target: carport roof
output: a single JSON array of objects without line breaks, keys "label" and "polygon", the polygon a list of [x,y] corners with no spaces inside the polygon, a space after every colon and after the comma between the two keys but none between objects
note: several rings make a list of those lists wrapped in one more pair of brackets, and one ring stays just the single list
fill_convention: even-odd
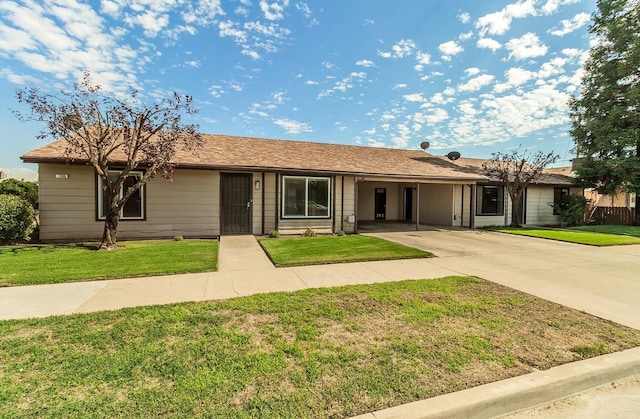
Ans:
[{"label": "carport roof", "polygon": [[[339,174],[440,180],[479,181],[488,180],[479,171],[473,168],[460,165],[422,151],[358,146],[221,135],[203,134],[203,147],[195,154],[180,149],[175,156],[174,162],[178,168],[188,168],[222,170],[242,170],[284,172]],[[34,163],[55,163],[66,162],[76,164],[86,164],[87,160],[78,155],[65,155],[65,140],[61,139],[29,152],[22,156],[23,161]],[[111,163],[115,166],[124,161],[124,155],[120,153],[115,155]]]}]

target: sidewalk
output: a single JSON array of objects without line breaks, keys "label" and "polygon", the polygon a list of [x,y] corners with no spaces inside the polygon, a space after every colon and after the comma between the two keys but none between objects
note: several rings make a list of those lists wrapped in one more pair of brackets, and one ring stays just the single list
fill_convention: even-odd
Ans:
[{"label": "sidewalk", "polygon": [[[274,268],[253,236],[222,236],[219,253],[219,271],[215,272],[35,286],[0,288],[0,320],[73,314],[148,305],[223,299],[275,291],[293,291],[308,288],[362,284],[424,278],[436,278],[450,275],[473,274],[493,280],[514,275],[490,258],[483,263],[495,250],[488,250],[495,244],[483,237],[479,247],[468,237],[447,235],[447,248],[440,248],[435,235],[424,236],[428,244],[418,242],[416,235],[391,235],[384,237],[418,247],[427,245],[437,249],[441,258],[369,262],[282,268]],[[524,409],[533,409],[530,414],[544,417],[566,417],[566,408],[553,416],[554,407],[533,408],[600,386],[631,377],[640,382],[640,347],[630,350],[561,366],[470,389],[363,415],[360,419],[437,417],[444,418],[486,418],[504,415]],[[576,416],[600,417],[597,412],[610,412],[609,404],[615,402],[617,411],[628,417],[640,410],[640,399],[634,394],[628,394],[610,387],[611,398],[589,398],[594,404]],[[566,266],[568,254],[583,264],[583,255],[570,253],[568,246],[539,241],[536,254],[540,255],[548,247],[544,262],[553,265],[552,256],[557,254]],[[619,253],[628,258],[626,269],[637,272],[638,249],[629,249]],[[514,256],[521,252],[513,246],[523,238],[499,238]],[[536,242],[528,242],[522,254],[530,254]],[[519,280],[517,284],[504,284],[518,288],[531,282]],[[505,248],[496,248],[494,253],[502,258]],[[605,249],[603,257],[619,262]],[[540,261],[528,261],[524,256],[521,263],[534,265]],[[637,320],[633,313],[628,313],[629,324]],[[563,246],[564,253],[558,253],[557,246]],[[517,417],[530,417],[526,411]],[[548,286],[557,290],[557,282]],[[458,241],[463,237],[470,243]],[[535,275],[543,273],[536,269]]]},{"label": "sidewalk", "polygon": [[20,319],[91,312],[138,306],[224,299],[261,293],[280,291],[295,291],[301,289],[395,281],[409,279],[432,278],[460,274],[456,271],[438,266],[428,259],[407,261],[400,260],[296,267],[292,268],[275,268],[263,251],[253,236],[222,236],[219,251],[219,271],[189,274],[43,285],[0,288],[0,320]]}]

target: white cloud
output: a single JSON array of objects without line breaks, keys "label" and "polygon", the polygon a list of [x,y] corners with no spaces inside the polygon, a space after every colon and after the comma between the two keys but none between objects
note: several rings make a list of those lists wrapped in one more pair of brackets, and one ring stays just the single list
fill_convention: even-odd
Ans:
[{"label": "white cloud", "polygon": [[408,86],[409,85],[405,83],[401,83],[393,86],[392,89],[395,90],[406,89]]},{"label": "white cloud", "polygon": [[458,19],[463,23],[465,24],[469,22],[471,18],[469,14],[465,12],[458,15]]},{"label": "white cloud", "polygon": [[451,57],[456,55],[460,53],[464,50],[462,46],[460,46],[457,42],[453,41],[449,41],[439,45],[438,49],[442,54],[442,58],[446,61],[451,60]]},{"label": "white cloud", "polygon": [[375,66],[374,62],[369,60],[360,60],[356,62],[356,65],[366,67],[371,67]]},{"label": "white cloud", "polygon": [[413,54],[416,48],[415,42],[411,40],[407,40],[403,39],[397,43],[392,46],[391,51],[387,52],[378,51],[378,55],[384,58],[403,58],[409,56]]},{"label": "white cloud", "polygon": [[482,37],[487,33],[493,35],[504,35],[510,28],[513,19],[524,18],[528,16],[536,15],[535,4],[537,0],[522,0],[508,5],[500,11],[488,14],[478,19],[475,23],[475,27],[479,30]]},{"label": "white cloud", "polygon": [[435,108],[428,114],[423,115],[424,120],[429,124],[436,124],[444,121],[449,119],[449,114],[445,109],[439,108]]},{"label": "white cloud", "polygon": [[266,20],[280,20],[284,18],[284,12],[289,4],[289,0],[275,1],[272,3],[267,2],[266,0],[261,0],[259,4],[264,16]]},{"label": "white cloud", "polygon": [[468,31],[470,32],[460,34],[458,37],[459,40],[462,41],[466,41],[472,38],[473,37],[473,33],[472,31]]},{"label": "white cloud", "polygon": [[4,172],[4,173],[7,178],[11,178],[21,180],[30,181],[34,182],[38,180],[38,175],[36,171],[32,169],[28,168],[0,168],[0,171]]},{"label": "white cloud", "polygon": [[551,34],[555,36],[563,36],[572,32],[582,27],[588,23],[591,19],[590,15],[586,13],[579,13],[573,18],[569,20],[562,20],[559,25],[560,26],[547,31]]},{"label": "white cloud", "polygon": [[362,72],[352,72],[346,77],[336,82],[332,88],[324,90],[318,94],[317,98],[320,99],[331,95],[336,92],[341,92],[343,93],[349,90],[355,86],[355,83],[361,82],[366,79],[366,73]]},{"label": "white cloud", "polygon": [[520,86],[524,84],[535,77],[535,73],[521,68],[510,68],[505,72],[506,82],[497,84],[494,87],[494,92],[501,93],[514,87]]},{"label": "white cloud", "polygon": [[468,68],[464,70],[465,73],[467,77],[471,77],[476,75],[480,73],[481,71],[480,69],[476,67],[471,67],[473,68]]},{"label": "white cloud", "polygon": [[492,83],[495,77],[491,75],[485,74],[469,80],[467,83],[458,86],[458,91],[463,92],[472,92],[477,91],[486,86]]},{"label": "white cloud", "polygon": [[583,0],[548,0],[541,8],[541,12],[546,15],[554,13],[558,10],[560,5],[566,5],[578,3]]},{"label": "white cloud", "polygon": [[483,49],[491,49],[494,53],[503,46],[502,45],[501,43],[491,38],[480,38],[477,43],[477,47]]},{"label": "white cloud", "polygon": [[274,123],[284,129],[286,133],[295,135],[307,132],[313,132],[309,124],[284,118],[280,119],[275,119]]},{"label": "white cloud", "polygon": [[403,95],[403,99],[408,102],[424,102],[428,101],[424,98],[422,93],[415,93],[413,94]]},{"label": "white cloud", "polygon": [[506,44],[506,48],[510,51],[509,58],[513,58],[516,60],[520,60],[528,58],[533,58],[546,55],[548,47],[544,45],[536,34],[529,32],[521,37],[509,40]]}]

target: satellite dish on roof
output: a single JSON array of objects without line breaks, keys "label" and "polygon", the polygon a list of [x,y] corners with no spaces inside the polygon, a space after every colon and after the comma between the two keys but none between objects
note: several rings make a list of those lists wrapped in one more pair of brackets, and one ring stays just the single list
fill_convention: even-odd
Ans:
[{"label": "satellite dish on roof", "polygon": [[446,157],[452,161],[454,161],[454,162],[461,157],[461,155],[460,153],[456,151],[452,151],[447,154]]},{"label": "satellite dish on roof", "polygon": [[421,142],[420,145],[421,149],[425,150],[429,148],[430,144],[428,141],[423,141],[425,142]]}]

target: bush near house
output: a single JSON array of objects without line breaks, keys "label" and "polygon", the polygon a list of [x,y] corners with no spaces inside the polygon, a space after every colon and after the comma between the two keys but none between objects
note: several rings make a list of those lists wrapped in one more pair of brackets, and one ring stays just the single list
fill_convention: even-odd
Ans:
[{"label": "bush near house", "polygon": [[30,203],[18,196],[5,194],[0,196],[0,242],[10,242],[23,239],[28,240],[31,233],[35,227],[34,220],[34,210]]}]

